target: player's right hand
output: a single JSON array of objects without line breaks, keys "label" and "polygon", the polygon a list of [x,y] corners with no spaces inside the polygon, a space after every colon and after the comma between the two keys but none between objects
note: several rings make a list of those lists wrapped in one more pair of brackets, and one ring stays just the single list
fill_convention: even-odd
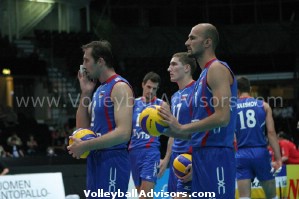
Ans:
[{"label": "player's right hand", "polygon": [[79,69],[77,77],[80,83],[80,87],[82,92],[87,93],[92,93],[96,85],[96,81],[89,78],[86,72],[81,73]]},{"label": "player's right hand", "polygon": [[276,161],[275,161],[271,163],[272,167],[270,172],[274,175],[272,176],[276,176],[279,172],[280,174],[280,172],[282,169],[282,161],[280,160]]},{"label": "player's right hand", "polygon": [[71,156],[72,155],[73,158],[80,159],[80,157],[85,151],[81,149],[83,147],[80,147],[80,142],[82,142],[82,140],[78,138],[72,137],[74,136],[69,136],[69,140],[70,139],[74,142],[71,145],[67,146],[68,152]]},{"label": "player's right hand", "polygon": [[163,118],[163,122],[165,122],[169,127],[165,134],[168,136],[173,136],[174,132],[180,132],[181,128],[181,124],[178,122],[177,118],[174,117],[171,112],[170,109],[169,105],[166,104],[166,105],[160,107],[158,111],[158,114]]}]

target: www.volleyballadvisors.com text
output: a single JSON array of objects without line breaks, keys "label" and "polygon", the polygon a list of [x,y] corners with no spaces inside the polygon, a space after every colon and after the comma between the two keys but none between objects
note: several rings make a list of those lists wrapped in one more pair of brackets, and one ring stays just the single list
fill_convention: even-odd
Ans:
[{"label": "www.volleyballadvisors.com text", "polygon": [[121,192],[118,188],[117,192],[106,192],[102,189],[98,189],[98,191],[97,192],[93,192],[89,190],[83,190],[85,195],[85,197],[93,198],[104,197],[111,197],[112,199],[120,197],[124,197],[131,198],[136,197],[138,198],[142,196],[145,197],[169,197],[173,198],[181,196],[182,197],[187,197],[187,196],[192,197],[196,197],[200,198],[203,197],[208,197],[212,199],[216,197],[216,194],[213,192],[195,192],[191,193],[183,192],[166,192],[162,191],[158,192],[155,192],[152,190],[146,194],[144,190],[141,190],[139,194],[136,189],[132,189],[132,191],[130,192]]}]

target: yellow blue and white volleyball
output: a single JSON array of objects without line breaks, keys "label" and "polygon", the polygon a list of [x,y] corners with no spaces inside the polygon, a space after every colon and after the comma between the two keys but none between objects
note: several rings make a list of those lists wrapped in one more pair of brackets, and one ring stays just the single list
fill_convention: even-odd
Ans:
[{"label": "yellow blue and white volleyball", "polygon": [[158,109],[161,107],[157,105],[152,105],[150,106],[149,106],[142,111],[139,117],[139,124],[143,131],[152,136],[160,136],[168,127],[168,126],[165,122],[161,121],[163,120],[161,116],[158,113]]},{"label": "yellow blue and white volleyball", "polygon": [[[92,131],[88,129],[80,128],[76,130],[72,133],[72,136],[75,138],[81,139],[83,141],[89,140],[97,137],[97,135]],[[89,155],[90,151],[87,151],[83,153],[80,157],[80,158],[85,159]],[[73,142],[73,140],[69,139],[69,144],[70,146]]]},{"label": "yellow blue and white volleyball", "polygon": [[177,175],[178,177],[182,177],[186,175],[189,171],[186,171],[187,166],[192,163],[192,156],[189,154],[181,154],[175,158],[173,164],[173,170],[176,176]]}]

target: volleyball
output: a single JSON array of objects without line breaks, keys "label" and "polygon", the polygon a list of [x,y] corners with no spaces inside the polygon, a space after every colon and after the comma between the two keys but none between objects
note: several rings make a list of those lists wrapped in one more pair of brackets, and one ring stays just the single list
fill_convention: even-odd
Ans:
[{"label": "volleyball", "polygon": [[173,170],[176,176],[177,175],[178,177],[182,177],[186,175],[189,171],[186,171],[186,167],[190,164],[192,163],[192,156],[189,154],[182,154],[178,156],[177,156],[174,161],[173,164]]},{"label": "volleyball", "polygon": [[[92,131],[88,129],[79,128],[78,130],[77,128],[77,130],[73,132],[72,136],[76,138],[81,139],[83,141],[89,140],[97,137],[97,135]],[[85,159],[89,155],[89,151],[87,151],[83,153],[80,157],[80,158]],[[73,142],[73,140],[69,139],[69,144],[70,146]]]},{"label": "volleyball", "polygon": [[139,117],[139,124],[141,127],[143,131],[152,136],[160,136],[168,127],[168,126],[164,121],[163,123],[162,118],[158,113],[158,109],[161,107],[157,105],[152,105],[150,106],[149,106],[142,111]]}]

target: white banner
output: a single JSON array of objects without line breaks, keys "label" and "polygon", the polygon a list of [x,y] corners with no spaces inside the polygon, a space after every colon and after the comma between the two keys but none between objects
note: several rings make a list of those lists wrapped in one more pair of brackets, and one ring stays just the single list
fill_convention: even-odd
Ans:
[{"label": "white banner", "polygon": [[65,195],[64,186],[62,178],[62,174],[60,173],[50,173],[32,174],[10,175],[0,176],[0,199],[64,199]]}]

